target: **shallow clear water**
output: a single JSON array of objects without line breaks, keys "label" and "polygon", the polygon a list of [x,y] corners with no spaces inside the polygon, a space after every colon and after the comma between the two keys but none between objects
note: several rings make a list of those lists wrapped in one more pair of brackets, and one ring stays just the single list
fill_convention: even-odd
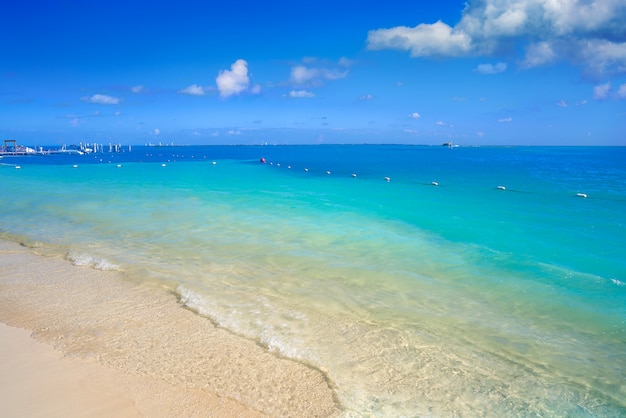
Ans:
[{"label": "shallow clear water", "polygon": [[258,341],[269,349],[325,371],[348,415],[498,415],[617,416],[626,415],[626,278],[626,149],[567,147],[460,148],[362,145],[358,146],[228,147],[134,147],[132,152],[75,156],[6,157],[0,161],[0,177],[3,187],[0,227],[5,236],[39,242],[44,247],[66,252],[75,263],[123,270],[138,279],[159,281],[177,290],[186,305],[235,333]]}]

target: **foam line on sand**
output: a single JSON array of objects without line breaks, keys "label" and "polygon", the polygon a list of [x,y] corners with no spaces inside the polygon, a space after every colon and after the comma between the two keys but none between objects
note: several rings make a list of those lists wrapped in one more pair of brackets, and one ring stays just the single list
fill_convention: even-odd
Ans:
[{"label": "foam line on sand", "polygon": [[254,342],[237,336],[214,326],[209,320],[181,307],[174,294],[163,288],[127,280],[121,273],[74,266],[63,258],[37,255],[33,250],[8,241],[0,241],[0,322],[8,325],[0,325],[0,402],[3,406],[3,416],[12,417],[109,417],[243,416],[333,416],[338,414],[338,406],[328,380],[320,371],[294,361],[276,356]]}]

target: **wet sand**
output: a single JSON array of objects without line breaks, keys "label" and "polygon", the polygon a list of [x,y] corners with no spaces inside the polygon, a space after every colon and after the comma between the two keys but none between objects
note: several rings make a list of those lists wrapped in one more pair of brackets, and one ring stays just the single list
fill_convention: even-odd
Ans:
[{"label": "wet sand", "polygon": [[3,416],[12,417],[122,417],[149,416],[153,417],[208,416],[230,417],[289,416],[293,417],[336,416],[339,412],[331,385],[322,372],[299,363],[276,356],[254,342],[214,326],[210,321],[182,307],[173,292],[151,284],[131,282],[122,273],[75,266],[63,258],[39,255],[32,249],[7,241],[0,241],[0,323],[0,341],[0,402],[3,406]]}]

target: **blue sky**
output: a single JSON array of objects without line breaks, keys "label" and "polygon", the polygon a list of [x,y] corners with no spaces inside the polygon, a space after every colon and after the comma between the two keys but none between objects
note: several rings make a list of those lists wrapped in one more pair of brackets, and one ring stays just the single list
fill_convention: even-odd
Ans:
[{"label": "blue sky", "polygon": [[338,1],[206,2],[188,0],[140,2],[112,0],[107,2],[86,0],[34,1],[8,2],[0,8],[0,139],[14,139],[25,145],[73,144],[83,142],[210,144],[386,143],[437,144],[450,141],[463,145],[626,145],[626,3],[622,0],[582,0],[380,1],[342,2]]}]

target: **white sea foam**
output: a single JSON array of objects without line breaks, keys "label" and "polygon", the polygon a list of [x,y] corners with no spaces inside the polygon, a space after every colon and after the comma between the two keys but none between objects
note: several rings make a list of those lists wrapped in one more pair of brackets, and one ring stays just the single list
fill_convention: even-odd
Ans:
[{"label": "white sea foam", "polygon": [[626,286],[626,283],[623,282],[619,280],[615,279],[611,279],[612,282],[618,286]]},{"label": "white sea foam", "polygon": [[181,303],[185,306],[212,320],[217,325],[234,331],[237,329],[236,324],[231,318],[226,318],[218,315],[217,309],[213,306],[209,300],[198,293],[187,288],[179,284],[177,291],[180,296]]},{"label": "white sea foam", "polygon": [[[310,363],[317,359],[309,353],[305,353],[301,347],[304,344],[294,344],[299,338],[293,333],[291,325],[284,322],[305,322],[307,318],[305,314],[293,311],[283,312],[282,316],[277,313],[277,309],[262,298],[247,315],[241,306],[231,306],[225,309],[201,294],[187,288],[180,284],[177,289],[182,304],[189,308],[210,319],[216,324],[244,337],[256,340],[270,351],[285,357]],[[274,322],[275,316],[280,316],[284,321]],[[255,318],[254,320],[245,319],[250,317]]]},{"label": "white sea foam", "polygon": [[97,270],[110,271],[117,270],[119,266],[103,258],[100,258],[89,255],[90,254],[70,252],[68,259],[76,266],[84,266],[93,268]]}]

